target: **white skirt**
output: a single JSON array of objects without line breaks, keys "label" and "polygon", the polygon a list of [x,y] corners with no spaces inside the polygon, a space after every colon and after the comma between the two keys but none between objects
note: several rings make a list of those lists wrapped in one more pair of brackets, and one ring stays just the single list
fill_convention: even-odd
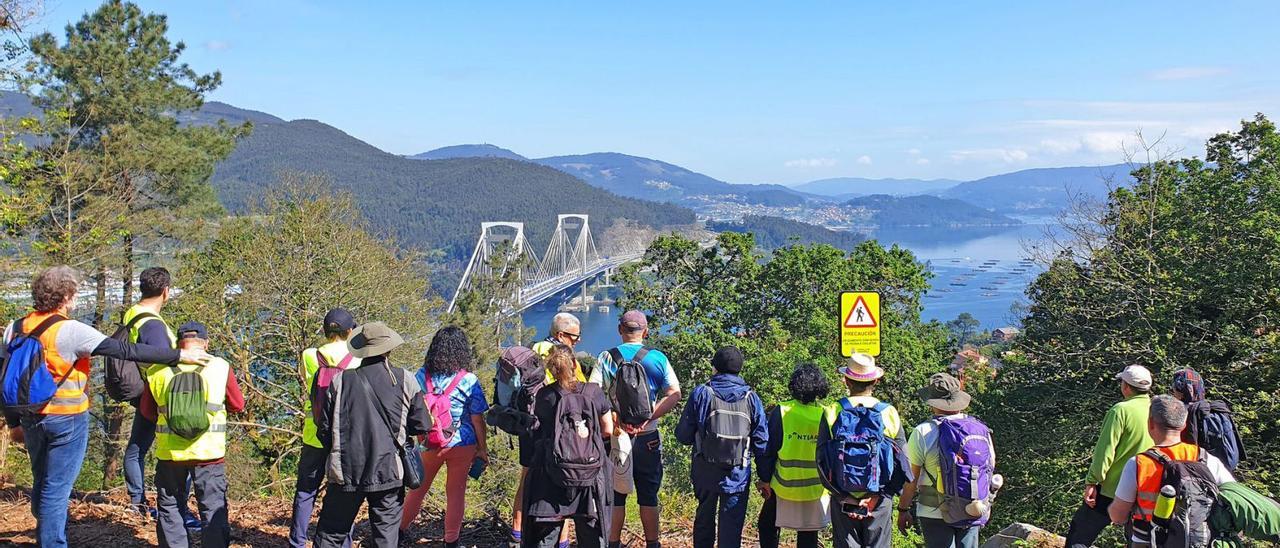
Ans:
[{"label": "white skirt", "polygon": [[829,497],[825,493],[820,499],[812,501],[792,501],[780,498],[777,499],[776,527],[800,531],[818,531],[826,528],[830,524],[829,503]]}]

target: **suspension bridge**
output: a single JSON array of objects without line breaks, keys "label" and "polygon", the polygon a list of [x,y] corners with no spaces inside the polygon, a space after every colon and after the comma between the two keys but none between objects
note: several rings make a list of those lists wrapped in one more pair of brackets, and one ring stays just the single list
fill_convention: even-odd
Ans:
[{"label": "suspension bridge", "polygon": [[[482,222],[479,239],[448,309],[451,313],[461,296],[473,287],[476,281],[485,278],[502,278],[508,274],[507,268],[518,268],[519,287],[510,295],[489,295],[490,303],[501,302],[504,314],[516,314],[552,296],[581,283],[584,287],[587,282],[602,274],[608,275],[623,264],[639,260],[644,254],[643,247],[607,256],[600,256],[591,233],[588,214],[563,214],[558,216],[557,225],[545,253],[539,258],[526,238],[522,222]],[[502,252],[509,254],[504,260],[494,261]],[[495,272],[493,267],[496,263],[502,270]]]}]

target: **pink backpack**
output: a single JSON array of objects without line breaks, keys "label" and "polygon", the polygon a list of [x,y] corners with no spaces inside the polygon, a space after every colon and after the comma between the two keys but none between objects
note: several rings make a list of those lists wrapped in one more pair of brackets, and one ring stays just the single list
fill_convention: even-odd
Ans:
[{"label": "pink backpack", "polygon": [[332,379],[347,368],[353,360],[353,355],[347,354],[336,366],[330,364],[324,354],[317,349],[316,356],[319,367],[313,379],[313,383],[310,392],[311,405],[313,416],[313,421],[318,423],[326,405],[328,387],[332,384]]},{"label": "pink backpack", "polygon": [[468,373],[465,369],[457,372],[446,389],[439,393],[436,392],[431,375],[424,371],[425,387],[425,402],[428,412],[433,419],[433,423],[426,437],[426,444],[428,449],[432,450],[446,447],[452,439],[457,429],[452,420],[451,403],[451,395]]}]

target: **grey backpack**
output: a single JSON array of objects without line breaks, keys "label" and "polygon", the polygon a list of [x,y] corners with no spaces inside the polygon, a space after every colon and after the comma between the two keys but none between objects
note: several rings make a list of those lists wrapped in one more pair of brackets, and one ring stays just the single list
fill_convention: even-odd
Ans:
[{"label": "grey backpack", "polygon": [[1154,518],[1153,545],[1165,548],[1207,548],[1211,545],[1212,537],[1209,524],[1210,513],[1219,495],[1219,488],[1206,463],[1207,451],[1200,450],[1198,459],[1194,461],[1177,461],[1152,448],[1140,455],[1155,460],[1162,465],[1161,486],[1172,485],[1177,491],[1173,512],[1168,520]]},{"label": "grey backpack", "polygon": [[726,468],[733,468],[745,466],[749,457],[752,428],[752,405],[757,397],[750,389],[744,397],[735,402],[728,402],[718,396],[709,385],[705,387],[711,394],[707,415],[697,436],[696,454],[705,461]]}]

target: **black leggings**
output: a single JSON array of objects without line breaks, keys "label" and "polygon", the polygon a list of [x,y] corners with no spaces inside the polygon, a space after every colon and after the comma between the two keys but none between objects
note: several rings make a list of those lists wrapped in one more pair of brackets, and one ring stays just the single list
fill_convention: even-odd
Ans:
[{"label": "black leggings", "polygon": [[[759,516],[757,525],[759,538],[759,547],[764,548],[777,548],[779,544],[780,529],[776,525],[777,499],[776,494],[764,500]],[[798,531],[796,548],[819,548],[819,531]]]}]

